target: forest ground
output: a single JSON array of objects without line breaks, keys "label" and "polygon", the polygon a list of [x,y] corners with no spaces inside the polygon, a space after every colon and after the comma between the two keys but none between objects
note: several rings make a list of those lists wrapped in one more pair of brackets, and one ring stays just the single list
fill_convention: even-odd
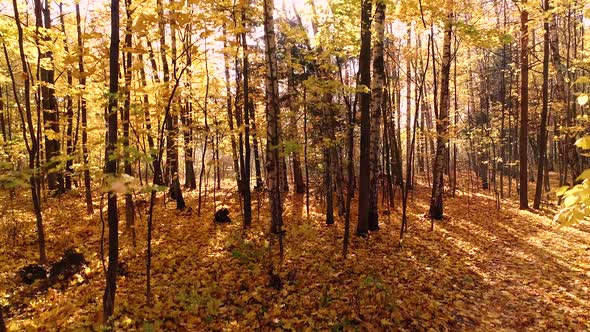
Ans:
[{"label": "forest ground", "polygon": [[[120,259],[128,265],[129,274],[118,279],[115,318],[119,330],[338,330],[535,331],[544,330],[575,331],[590,330],[590,224],[560,229],[551,221],[552,215],[518,210],[515,200],[502,199],[500,211],[496,210],[496,200],[489,192],[471,188],[466,181],[461,181],[455,197],[445,196],[445,218],[430,230],[430,221],[424,217],[431,189],[420,184],[409,198],[409,230],[401,246],[399,242],[400,216],[399,190],[394,207],[388,215],[382,211],[381,230],[370,235],[368,239],[352,236],[349,258],[342,259],[343,219],[339,218],[335,225],[327,226],[318,203],[311,199],[310,216],[306,216],[304,196],[289,195],[285,202],[285,259],[280,274],[285,286],[280,291],[270,287],[267,271],[268,255],[266,231],[270,223],[267,202],[262,200],[259,211],[255,194],[253,206],[253,228],[242,232],[239,202],[229,194],[225,199],[234,222],[219,226],[213,223],[213,203],[211,192],[204,202],[201,217],[197,216],[197,192],[184,192],[192,213],[178,213],[173,202],[159,200],[154,211],[153,267],[152,280],[154,299],[152,307],[145,304],[145,277],[146,238],[145,211],[137,221],[137,245],[135,249],[121,217]],[[37,257],[36,235],[27,192],[22,190],[15,201],[1,196],[0,243],[0,301],[10,330],[101,330],[102,298],[105,280],[100,255],[101,220],[98,212],[86,217],[82,193],[74,192],[45,201],[44,212],[49,261],[57,261],[66,248],[75,247],[84,254],[90,265],[80,275],[65,283],[35,294],[33,287],[21,283],[14,273],[21,267],[35,262]],[[351,228],[353,235],[356,225],[356,210],[354,206]],[[218,204],[227,191],[217,194]]]}]

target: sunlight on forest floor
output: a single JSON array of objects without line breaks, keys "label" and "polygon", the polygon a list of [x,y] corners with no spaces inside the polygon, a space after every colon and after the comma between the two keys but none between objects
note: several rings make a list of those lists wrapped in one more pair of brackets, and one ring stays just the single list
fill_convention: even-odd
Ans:
[{"label": "sunlight on forest floor", "polygon": [[[339,218],[336,225],[326,227],[322,212],[312,198],[310,218],[306,217],[304,196],[288,195],[285,204],[285,259],[280,274],[285,286],[279,291],[268,286],[268,253],[266,232],[269,224],[268,202],[257,203],[257,195],[253,195],[253,228],[242,232],[239,202],[229,195],[224,204],[230,208],[233,224],[217,225],[213,223],[213,201],[210,192],[200,217],[196,215],[197,192],[186,192],[187,205],[193,208],[192,214],[176,212],[174,203],[160,200],[155,208],[152,281],[154,298],[153,307],[145,306],[145,210],[137,222],[137,249],[133,247],[121,217],[120,260],[128,265],[129,275],[118,279],[115,319],[120,330],[237,330],[304,329],[419,330],[567,330],[578,331],[590,329],[590,226],[585,224],[572,228],[557,228],[548,217],[516,209],[516,202],[503,200],[499,212],[494,197],[486,192],[457,191],[456,197],[445,197],[445,221],[435,223],[435,230],[430,232],[430,221],[424,217],[428,205],[429,189],[421,185],[410,198],[409,233],[399,247],[400,212],[399,193],[390,215],[382,214],[380,231],[365,239],[352,237],[349,259],[342,259],[343,218]],[[20,192],[16,202],[2,197],[0,228],[0,303],[4,308],[9,330],[100,329],[104,286],[105,281],[99,254],[101,227],[99,213],[86,218],[81,193],[70,193],[59,199],[50,199],[44,206],[49,261],[56,261],[66,248],[77,247],[85,256],[90,266],[80,276],[40,294],[31,293],[32,287],[21,283],[14,274],[21,266],[36,262],[37,250],[34,220],[30,211],[26,192]],[[352,231],[356,226],[356,210],[353,206]]]}]

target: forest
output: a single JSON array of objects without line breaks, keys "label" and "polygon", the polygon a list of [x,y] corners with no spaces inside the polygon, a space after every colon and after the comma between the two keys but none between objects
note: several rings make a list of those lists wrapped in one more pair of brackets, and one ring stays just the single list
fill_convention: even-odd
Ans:
[{"label": "forest", "polygon": [[0,331],[589,331],[590,321],[590,3],[583,0],[81,0],[0,0]]}]

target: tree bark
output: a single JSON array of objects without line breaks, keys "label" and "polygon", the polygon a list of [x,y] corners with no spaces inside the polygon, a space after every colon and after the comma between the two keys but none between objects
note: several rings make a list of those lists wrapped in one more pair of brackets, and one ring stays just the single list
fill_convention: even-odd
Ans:
[{"label": "tree bark", "polygon": [[[242,185],[244,204],[244,228],[251,226],[251,189],[250,184],[251,170],[250,159],[251,161],[250,144],[250,132],[249,99],[249,64],[247,38],[245,28],[241,34],[241,38],[243,51],[243,65],[242,69],[243,89],[243,102],[244,126],[244,163],[242,172],[243,176],[242,179],[243,185]],[[246,7],[242,7],[241,17],[243,26],[246,27]]]},{"label": "tree bark", "polygon": [[[238,161],[238,157],[237,148],[234,130],[234,119],[232,107],[232,99],[230,83],[229,60],[229,55],[225,52],[223,53],[224,61],[224,68],[226,91],[226,100],[227,110],[228,124],[230,132],[231,146],[232,152],[233,166],[238,189],[241,188],[240,170]],[[224,25],[223,30],[225,37],[224,40],[224,49],[228,48],[227,39],[227,33]]]},{"label": "tree bark", "polygon": [[371,84],[370,68],[371,52],[371,22],[372,0],[363,0],[361,12],[361,44],[359,61],[360,83],[364,90],[360,92],[361,133],[360,142],[361,149],[360,154],[359,196],[358,203],[358,212],[357,235],[362,236],[366,236],[368,232],[370,188],[370,173],[369,169],[370,163],[370,150],[371,118],[370,110],[371,94],[370,88]]},{"label": "tree bark", "polygon": [[386,7],[384,0],[377,0],[374,19],[374,28],[376,35],[373,51],[373,77],[372,86],[371,115],[371,123],[370,128],[371,132],[370,143],[370,189],[369,206],[368,229],[372,231],[379,230],[378,198],[379,176],[379,155],[380,135],[381,118],[384,80],[385,73],[384,70],[384,56],[383,52],[384,34],[384,26]]},{"label": "tree bark", "polygon": [[[132,75],[132,55],[131,51],[132,45],[132,34],[131,27],[133,22],[131,6],[133,0],[125,0],[126,23],[124,44],[127,49],[125,53],[124,66],[124,70],[125,90],[123,96],[123,107],[121,111],[121,119],[123,130],[123,146],[126,152],[129,148],[130,113],[131,101]],[[126,230],[131,232],[133,246],[136,242],[135,221],[135,210],[132,193],[127,191],[125,194],[125,212]],[[124,171],[129,177],[133,176],[132,166],[129,154],[125,152],[124,167]]]},{"label": "tree bark", "polygon": [[528,155],[527,151],[528,143],[528,12],[526,8],[526,1],[523,1],[521,12],[521,29],[520,62],[521,75],[520,98],[520,119],[519,142],[519,170],[520,174],[519,183],[519,209],[528,209]]},{"label": "tree bark", "polygon": [[[547,120],[548,110],[549,88],[549,43],[550,30],[549,22],[550,18],[546,17],[543,25],[544,29],[543,58],[543,72],[542,95],[542,107],[540,123],[540,129],[538,135],[539,155],[535,193],[533,208],[538,210],[540,206],[544,179],[544,167],[546,166],[547,156]],[[549,5],[549,0],[544,0],[543,2],[544,12],[546,13],[550,10]]]},{"label": "tree bark", "polygon": [[[119,91],[118,86],[119,52],[119,0],[111,0],[111,35],[109,61],[109,97],[107,118],[108,124],[108,138],[107,153],[109,157],[105,161],[105,173],[112,177],[117,177],[117,162],[116,158],[109,158],[114,153],[117,140],[117,95]],[[108,233],[109,243],[109,255],[108,268],[106,278],[106,285],[103,300],[103,318],[104,324],[112,327],[113,323],[111,317],[114,311],[119,248],[118,241],[118,223],[117,200],[117,192],[108,191],[108,221],[109,229]]]},{"label": "tree bark", "polygon": [[444,190],[443,175],[447,153],[449,117],[449,109],[450,105],[449,90],[451,59],[451,47],[452,27],[453,13],[449,12],[444,28],[443,53],[441,67],[440,104],[436,124],[437,137],[436,154],[433,169],[433,183],[429,214],[433,220],[441,220],[443,216],[443,196]]},{"label": "tree bark", "polygon": [[[21,118],[21,125],[23,132],[23,136],[28,154],[28,165],[33,174],[30,177],[31,193],[33,208],[36,219],[36,223],[39,251],[39,260],[40,264],[45,264],[47,260],[45,245],[44,229],[41,208],[41,182],[37,171],[39,167],[39,148],[40,138],[35,132],[35,127],[33,123],[33,117],[30,99],[30,95],[31,79],[29,66],[26,57],[24,46],[24,35],[21,22],[19,16],[17,1],[13,0],[14,16],[17,28],[19,52],[23,73],[22,72],[25,109],[23,110],[20,102],[18,96],[15,78],[11,68],[5,43],[3,47],[8,69],[12,83],[14,96]],[[37,119],[41,115],[37,112]]]},{"label": "tree bark", "polygon": [[[66,117],[66,157],[67,155],[64,178],[64,190],[68,191],[72,189],[73,159],[74,157],[75,146],[77,139],[75,140],[73,126],[74,128],[73,120],[74,116],[73,109],[73,102],[71,94],[67,93],[65,97]],[[59,3],[60,21],[63,33],[64,49],[65,53],[69,55],[69,50],[64,18],[63,9],[62,11],[63,4]],[[73,80],[71,67],[67,65],[66,72],[66,76],[68,89],[73,89]]]},{"label": "tree bark", "polygon": [[[60,194],[64,192],[63,173],[59,170],[60,158],[60,147],[59,134],[60,130],[59,121],[59,116],[54,86],[55,80],[54,68],[48,69],[44,66],[39,69],[40,81],[43,82],[40,87],[41,93],[41,105],[43,112],[43,124],[45,139],[45,158],[47,173],[47,179],[48,189],[55,194]],[[43,7],[40,0],[34,2],[37,31],[42,27],[48,30],[51,30],[51,20],[48,0],[45,0],[45,4]],[[49,62],[51,67],[53,67],[53,53],[49,50],[39,56]],[[43,38],[45,42],[50,42],[49,35]]]},{"label": "tree bark", "polygon": [[277,68],[276,47],[276,39],[274,29],[273,9],[274,7],[273,0],[264,0],[264,20],[266,64],[266,98],[267,132],[266,167],[268,180],[269,196],[271,216],[271,232],[279,235],[279,245],[281,261],[283,256],[282,207],[280,184],[279,147],[279,115],[280,111],[279,104],[278,72]]}]

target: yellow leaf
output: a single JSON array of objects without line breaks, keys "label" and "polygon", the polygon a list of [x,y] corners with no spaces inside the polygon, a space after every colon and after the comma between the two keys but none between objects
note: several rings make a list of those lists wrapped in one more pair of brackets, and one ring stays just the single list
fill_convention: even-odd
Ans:
[{"label": "yellow leaf", "polygon": [[580,94],[582,95],[578,96],[577,101],[581,107],[582,106],[584,105],[588,102],[589,98],[587,94]]}]

